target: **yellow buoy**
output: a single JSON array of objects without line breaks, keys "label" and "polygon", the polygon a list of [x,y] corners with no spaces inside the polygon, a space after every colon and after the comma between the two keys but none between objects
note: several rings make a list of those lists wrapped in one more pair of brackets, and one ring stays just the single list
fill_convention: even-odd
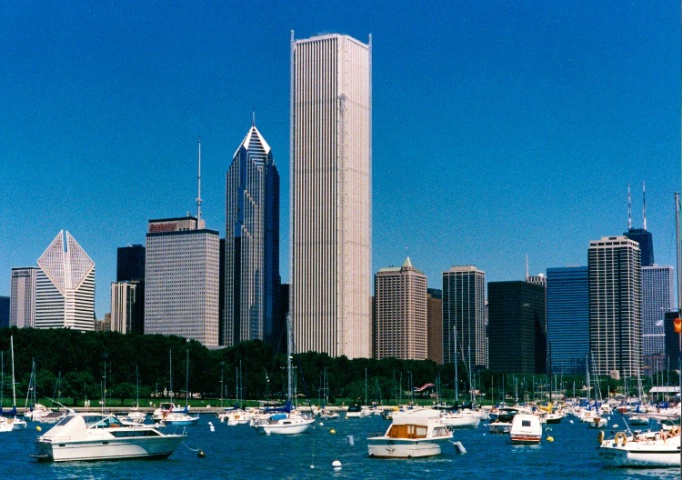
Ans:
[{"label": "yellow buoy", "polygon": [[551,436],[548,436],[546,440],[549,442],[553,442],[554,440],[555,439]]},{"label": "yellow buoy", "polygon": [[42,429],[40,425],[38,425],[37,427],[36,425],[36,430],[38,431],[42,431]]},{"label": "yellow buoy", "polygon": [[330,433],[329,431],[330,434],[334,434],[336,433],[335,429],[330,429]]}]

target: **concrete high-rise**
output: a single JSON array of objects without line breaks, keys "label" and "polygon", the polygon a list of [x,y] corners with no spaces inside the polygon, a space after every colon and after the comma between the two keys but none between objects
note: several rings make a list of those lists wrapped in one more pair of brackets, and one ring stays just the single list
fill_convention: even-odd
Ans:
[{"label": "concrete high-rise", "polygon": [[445,363],[460,362],[465,361],[467,365],[487,367],[486,348],[485,307],[485,273],[474,266],[453,266],[450,270],[443,272],[443,357]]},{"label": "concrete high-rise", "polygon": [[588,264],[591,372],[598,375],[611,375],[615,378],[639,376],[642,365],[642,314],[640,249],[638,243],[624,236],[613,236],[591,241],[588,250]]},{"label": "concrete high-rise", "polygon": [[488,282],[488,308],[489,368],[495,372],[514,373],[547,373],[543,355],[545,351],[546,333],[542,330],[545,323],[545,290],[544,286],[523,281],[509,281],[505,282]]},{"label": "concrete high-rise", "polygon": [[348,36],[336,34],[323,35],[295,41],[292,32],[291,51],[291,290],[291,314],[297,351],[314,351],[351,358],[371,356],[371,211],[371,44],[364,44]]},{"label": "concrete high-rise", "polygon": [[374,351],[376,359],[391,358],[417,360],[426,360],[428,355],[427,294],[427,277],[419,270],[415,269],[408,257],[403,263],[401,267],[389,267],[380,269],[375,276],[375,312]]},{"label": "concrete high-rise", "polygon": [[589,353],[590,346],[588,268],[584,266],[571,267],[547,268],[547,333],[551,356],[551,367],[553,372],[571,374],[585,374],[586,359]]},{"label": "concrete high-rise", "polygon": [[95,264],[72,236],[68,232],[60,231],[37,262],[39,268],[36,275],[35,314],[35,328],[69,328],[74,330],[87,331],[94,331],[95,308]]},{"label": "concrete high-rise", "polygon": [[220,241],[218,232],[203,228],[197,217],[187,217],[150,220],[146,240],[145,293],[145,334],[175,335],[196,340],[208,347],[218,346],[219,329],[219,245]]},{"label": "concrete high-rise", "polygon": [[137,297],[138,294],[139,282],[119,281],[121,282],[112,282],[111,287],[111,331],[127,334],[135,331],[134,327],[135,317],[140,301]]},{"label": "concrete high-rise", "polygon": [[18,328],[31,328],[35,327],[35,306],[37,267],[20,267],[11,269],[11,275],[10,312],[10,319],[9,324]]},{"label": "concrete high-rise", "polygon": [[665,338],[664,319],[665,313],[674,310],[674,289],[673,266],[663,266],[653,265],[642,267],[642,310],[643,344],[642,349],[643,357],[644,375],[651,375],[666,368],[665,353]]},{"label": "concrete high-rise", "polygon": [[226,177],[226,231],[224,260],[225,298],[221,336],[224,345],[231,346],[241,341],[258,339],[274,344],[273,330],[278,312],[280,284],[279,263],[279,176],[270,147],[253,124],[234,155]]}]

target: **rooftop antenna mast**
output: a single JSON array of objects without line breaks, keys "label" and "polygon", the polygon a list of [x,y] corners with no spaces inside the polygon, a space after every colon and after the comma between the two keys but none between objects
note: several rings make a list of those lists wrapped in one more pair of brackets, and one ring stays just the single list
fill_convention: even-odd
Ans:
[{"label": "rooftop antenna mast", "polygon": [[198,195],[196,200],[197,204],[197,221],[196,228],[197,230],[201,229],[201,202],[202,204],[201,195],[201,139],[199,135],[198,144]]},{"label": "rooftop antenna mast", "polygon": [[628,185],[628,230],[632,230],[632,223],[631,204],[631,194],[630,185]]},{"label": "rooftop antenna mast", "polygon": [[643,180],[642,184],[643,194],[643,229],[645,230],[647,229],[646,210],[646,198],[645,183]]}]

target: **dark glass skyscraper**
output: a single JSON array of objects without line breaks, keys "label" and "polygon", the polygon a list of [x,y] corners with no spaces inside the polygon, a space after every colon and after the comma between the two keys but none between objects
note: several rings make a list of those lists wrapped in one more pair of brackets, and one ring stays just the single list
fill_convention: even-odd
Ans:
[{"label": "dark glass skyscraper", "polygon": [[495,372],[516,373],[546,373],[546,363],[543,358],[546,353],[546,333],[543,329],[545,324],[545,289],[543,285],[533,284],[523,281],[510,281],[506,282],[488,282],[488,327],[489,349],[489,368]]},{"label": "dark glass skyscraper", "polygon": [[242,341],[260,339],[272,344],[275,340],[273,336],[273,328],[278,312],[278,300],[280,287],[279,262],[279,177],[270,147],[253,124],[235,153],[226,178],[225,294],[224,314],[221,329],[223,345],[230,346]]},{"label": "dark glass skyscraper", "polygon": [[145,259],[146,251],[145,246],[138,244],[117,248],[117,282],[136,282],[134,299],[130,308],[130,324],[132,332],[142,334],[144,333],[144,316],[145,294]]},{"label": "dark glass skyscraper", "polygon": [[626,237],[637,242],[639,246],[641,254],[640,261],[641,259],[641,266],[650,266],[654,265],[654,261],[653,238],[651,232],[650,232],[643,228],[636,229],[631,228],[623,234]]},{"label": "dark glass skyscraper", "polygon": [[589,306],[588,269],[585,265],[576,267],[554,268],[547,268],[547,318],[548,340],[551,346],[551,367],[553,372],[571,374],[585,374],[585,360],[589,352]]}]

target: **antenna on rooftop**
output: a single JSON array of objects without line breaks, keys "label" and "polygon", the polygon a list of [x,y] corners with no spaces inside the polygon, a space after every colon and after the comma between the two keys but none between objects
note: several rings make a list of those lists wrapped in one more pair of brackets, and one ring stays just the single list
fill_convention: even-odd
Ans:
[{"label": "antenna on rooftop", "polygon": [[630,185],[628,185],[628,230],[632,229],[632,223],[631,204],[631,196]]},{"label": "antenna on rooftop", "polygon": [[643,180],[642,184],[643,194],[643,229],[645,230],[647,229],[646,212],[646,196],[645,187],[645,183]]},{"label": "antenna on rooftop", "polygon": [[201,222],[201,202],[202,204],[201,195],[201,139],[199,135],[198,144],[198,195],[196,200],[197,204],[197,221],[196,228],[197,230],[201,228],[200,224]]}]

